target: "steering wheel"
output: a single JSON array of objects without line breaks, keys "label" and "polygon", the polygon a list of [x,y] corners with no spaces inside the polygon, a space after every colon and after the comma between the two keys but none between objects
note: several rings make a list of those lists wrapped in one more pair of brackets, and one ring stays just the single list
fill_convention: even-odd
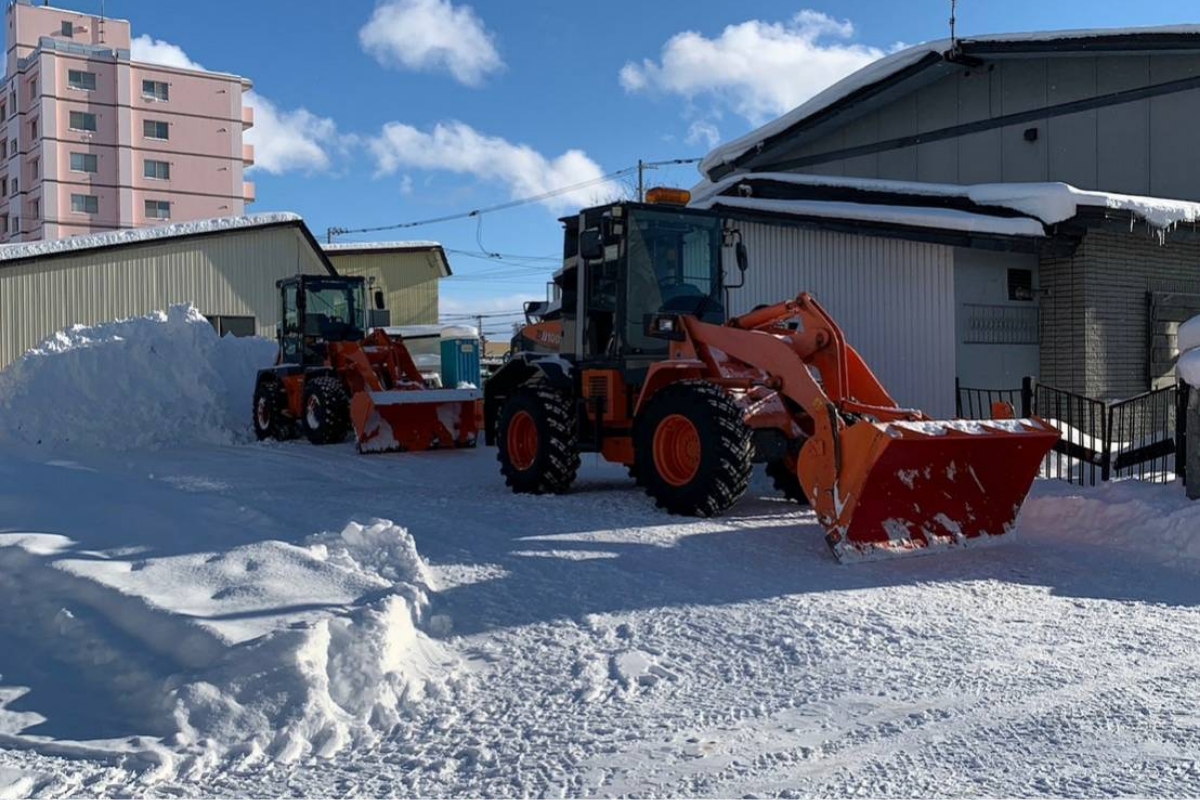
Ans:
[{"label": "steering wheel", "polygon": [[695,308],[701,298],[706,295],[692,284],[681,283],[670,286],[662,290],[662,298],[661,311],[690,311]]}]

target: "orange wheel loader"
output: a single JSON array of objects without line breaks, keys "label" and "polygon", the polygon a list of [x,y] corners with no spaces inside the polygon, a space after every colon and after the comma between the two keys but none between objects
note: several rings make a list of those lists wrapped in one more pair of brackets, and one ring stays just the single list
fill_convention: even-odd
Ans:
[{"label": "orange wheel loader", "polygon": [[[302,275],[279,281],[281,318],[278,328],[279,352],[275,366],[259,371],[253,401],[254,426],[258,439],[290,439],[302,433],[315,445],[343,442],[352,428],[360,453],[475,446],[480,425],[481,401],[477,389],[428,389],[401,336],[379,327],[367,334],[366,281],[360,277]],[[382,306],[382,293],[377,293],[377,305]]]},{"label": "orange wheel loader", "polygon": [[[710,212],[686,208],[686,192],[652,190],[646,203],[620,203],[587,209],[565,220],[564,268],[556,278],[561,296],[562,343],[557,354],[518,353],[485,384],[485,431],[488,444],[496,444],[502,475],[515,493],[562,493],[572,485],[583,451],[623,464],[659,507],[673,514],[712,516],[725,512],[745,493],[754,462],[764,462],[776,485],[789,499],[811,503],[834,556],[843,561],[927,552],[938,548],[996,541],[1010,532],[1043,459],[1060,434],[1039,418],[978,422],[932,420],[918,410],[898,407],[824,309],[808,293],[731,319],[726,316],[727,291],[743,284],[748,259],[739,233]],[[739,283],[727,283],[722,255],[734,252]]]}]

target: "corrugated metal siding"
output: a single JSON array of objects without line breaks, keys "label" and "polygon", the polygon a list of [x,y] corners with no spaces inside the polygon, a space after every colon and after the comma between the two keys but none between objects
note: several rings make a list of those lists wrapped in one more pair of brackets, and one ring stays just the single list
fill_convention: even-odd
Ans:
[{"label": "corrugated metal siding", "polygon": [[359,254],[340,254],[328,252],[328,257],[341,275],[376,277],[376,288],[384,290],[387,307],[391,310],[392,325],[434,324],[438,323],[438,289],[440,272],[434,255],[424,252],[366,252]]},{"label": "corrugated metal siding", "polygon": [[730,290],[731,313],[742,314],[759,304],[779,302],[806,290],[815,296],[845,331],[848,342],[858,350],[885,387],[901,405],[917,407],[933,416],[948,417],[954,415],[955,333],[953,248],[940,245],[739,222],[751,261],[744,288]]},{"label": "corrugated metal siding", "polygon": [[273,338],[279,309],[275,280],[302,272],[324,274],[325,268],[312,247],[296,228],[269,228],[88,252],[11,266],[0,265],[0,366],[6,365],[49,335],[71,324],[91,324],[149,313],[177,303],[194,303],[204,315],[254,316],[258,334]]}]

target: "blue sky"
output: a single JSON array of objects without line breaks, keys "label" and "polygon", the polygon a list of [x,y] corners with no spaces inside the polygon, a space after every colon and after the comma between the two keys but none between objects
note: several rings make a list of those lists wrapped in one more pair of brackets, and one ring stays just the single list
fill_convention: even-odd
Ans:
[{"label": "blue sky", "polygon": [[[256,211],[291,210],[303,214],[314,231],[393,224],[455,214],[586,181],[646,160],[700,157],[718,140],[729,140],[797,104],[837,78],[898,45],[946,36],[950,0],[860,0],[792,2],[773,0],[613,0],[602,4],[538,0],[348,0],[338,3],[274,0],[106,0],[107,13],[131,20],[142,56],[245,75],[253,80],[259,124],[252,133],[258,152]],[[553,200],[464,220],[381,233],[345,236],[339,240],[434,239],[449,247],[455,275],[441,286],[445,315],[518,310],[522,298],[540,298],[560,250],[558,217],[583,201],[608,199],[628,186],[600,183]],[[958,12],[960,34],[1189,22],[1186,3],[1134,3],[1105,0],[961,0]],[[699,177],[693,165],[652,172],[647,182],[689,186]],[[58,0],[57,4],[96,13],[100,0]],[[491,317],[488,330],[500,335],[506,321]],[[518,258],[488,259],[481,250]]]}]

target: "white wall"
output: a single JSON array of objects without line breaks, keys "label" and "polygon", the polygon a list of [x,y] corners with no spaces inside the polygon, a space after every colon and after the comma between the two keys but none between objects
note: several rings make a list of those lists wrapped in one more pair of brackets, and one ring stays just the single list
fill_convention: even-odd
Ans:
[{"label": "white wall", "polygon": [[754,223],[738,222],[751,259],[744,288],[730,290],[731,315],[743,313],[762,303],[773,303],[794,297],[803,290],[813,294],[844,330],[848,342],[857,349],[894,399],[902,406],[915,407],[934,417],[952,418],[955,410],[955,325],[953,248],[940,245]]},{"label": "white wall", "polygon": [[[959,248],[955,250],[955,273],[957,372],[963,387],[991,389],[1017,389],[1025,376],[1038,376],[1040,365],[1040,345],[1017,343],[1031,341],[1025,335],[1026,322],[1033,322],[1036,341],[1037,301],[1010,301],[1008,291],[1008,268],[1031,270],[1035,290],[1039,287],[1038,258],[1032,254],[992,252]],[[986,329],[971,331],[971,326],[981,326]],[[998,343],[984,343],[979,340],[990,340]]]}]

